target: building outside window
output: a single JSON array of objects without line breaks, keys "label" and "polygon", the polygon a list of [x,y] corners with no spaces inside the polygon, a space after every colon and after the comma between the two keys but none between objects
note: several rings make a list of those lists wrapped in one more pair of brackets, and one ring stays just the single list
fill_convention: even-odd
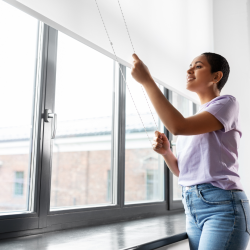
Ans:
[{"label": "building outside window", "polygon": [[146,195],[146,199],[149,200],[153,200],[156,195],[157,195],[158,185],[158,171],[153,169],[147,169],[146,174],[146,188],[147,186]]},{"label": "building outside window", "polygon": [[23,196],[24,192],[24,172],[22,171],[16,171],[15,174],[14,190],[14,195],[17,196]]}]

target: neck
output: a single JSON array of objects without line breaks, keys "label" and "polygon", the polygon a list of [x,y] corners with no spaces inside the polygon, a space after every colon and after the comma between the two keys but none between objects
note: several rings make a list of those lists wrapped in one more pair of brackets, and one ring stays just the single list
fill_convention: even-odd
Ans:
[{"label": "neck", "polygon": [[219,96],[220,96],[220,92],[218,91],[210,91],[212,92],[198,93],[197,93],[199,97],[201,104],[202,105],[206,103]]}]

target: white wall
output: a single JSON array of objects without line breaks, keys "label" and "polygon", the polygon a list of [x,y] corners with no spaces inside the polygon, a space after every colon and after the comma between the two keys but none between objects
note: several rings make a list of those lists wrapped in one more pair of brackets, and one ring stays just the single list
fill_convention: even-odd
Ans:
[{"label": "white wall", "polygon": [[[150,0],[119,0],[122,7],[136,52],[148,66],[152,74],[160,83],[169,88],[190,98],[197,103],[198,100],[197,95],[185,89],[186,83],[186,72],[192,59],[203,52],[209,51],[213,51],[213,25],[212,14],[213,0],[160,0],[156,1]],[[5,0],[5,1],[34,16],[40,20],[111,57],[112,57],[112,50],[109,43],[94,0],[42,0]],[[124,24],[117,0],[97,0],[107,28],[115,49],[116,53],[123,63],[127,65],[132,61],[131,56],[133,52]]]},{"label": "white wall", "polygon": [[243,185],[248,196],[250,199],[250,183],[249,179],[250,175],[250,161],[249,157],[250,143],[250,83],[250,8],[250,0],[214,0],[213,12],[214,14],[214,52],[221,54],[228,60],[231,70],[229,78],[221,94],[230,94],[236,97],[240,105],[240,120],[243,134],[239,151],[239,163],[240,165],[239,170]]}]

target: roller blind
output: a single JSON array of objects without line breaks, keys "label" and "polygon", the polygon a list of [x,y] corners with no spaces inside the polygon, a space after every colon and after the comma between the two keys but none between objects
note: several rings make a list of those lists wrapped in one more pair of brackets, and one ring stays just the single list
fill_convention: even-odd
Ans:
[{"label": "roller blind", "polygon": [[[123,11],[136,53],[145,62],[156,81],[160,84],[198,103],[198,98],[196,94],[186,90],[186,72],[193,58],[204,52],[213,51],[213,1],[211,0],[142,0],[120,0]],[[110,57],[114,58],[113,54],[94,0],[20,0],[16,1],[12,0],[4,0],[7,2],[33,16],[45,23],[59,30]],[[122,17],[117,0],[97,0],[105,23],[116,52],[120,62],[129,67],[132,61],[131,56],[133,52]]]}]

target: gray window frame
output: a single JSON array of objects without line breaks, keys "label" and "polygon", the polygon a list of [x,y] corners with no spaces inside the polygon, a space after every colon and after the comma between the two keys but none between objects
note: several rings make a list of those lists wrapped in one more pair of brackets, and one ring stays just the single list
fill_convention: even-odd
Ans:
[{"label": "gray window frame", "polygon": [[[171,210],[183,209],[183,205],[181,200],[174,200],[173,197],[173,175],[172,173],[167,166],[165,162],[165,165],[167,169],[167,173],[168,187],[167,185],[168,193],[168,209]],[[167,89],[165,89],[164,92],[165,97],[169,100],[170,103],[172,103],[172,91]],[[172,137],[173,137],[171,133],[164,127],[164,131],[169,141],[172,141]],[[171,151],[172,150],[172,146],[170,142]]]},{"label": "gray window frame", "polygon": [[[42,47],[41,66],[41,72],[39,115],[40,119],[38,129],[38,137],[36,143],[37,150],[36,167],[36,171],[34,212],[29,213],[6,215],[0,216],[1,225],[0,230],[0,239],[29,235],[47,232],[80,226],[87,226],[110,223],[114,222],[148,217],[184,211],[181,201],[173,201],[172,174],[164,162],[164,201],[139,203],[133,204],[125,204],[124,200],[125,176],[125,118],[126,84],[117,66],[114,67],[116,74],[114,84],[116,91],[113,96],[116,108],[113,108],[113,119],[115,120],[113,129],[112,142],[113,147],[112,154],[112,159],[111,184],[113,192],[111,194],[112,200],[116,201],[117,205],[98,206],[94,207],[75,208],[67,210],[50,211],[50,196],[52,151],[51,128],[52,130],[51,122],[44,122],[43,114],[45,109],[49,109],[54,111],[56,79],[57,45],[58,31],[46,24],[40,23],[43,27]],[[164,89],[164,94],[168,100],[170,97],[169,90]],[[124,77],[126,74],[126,67],[120,64]],[[171,134],[165,129],[165,133],[170,140]]]}]

